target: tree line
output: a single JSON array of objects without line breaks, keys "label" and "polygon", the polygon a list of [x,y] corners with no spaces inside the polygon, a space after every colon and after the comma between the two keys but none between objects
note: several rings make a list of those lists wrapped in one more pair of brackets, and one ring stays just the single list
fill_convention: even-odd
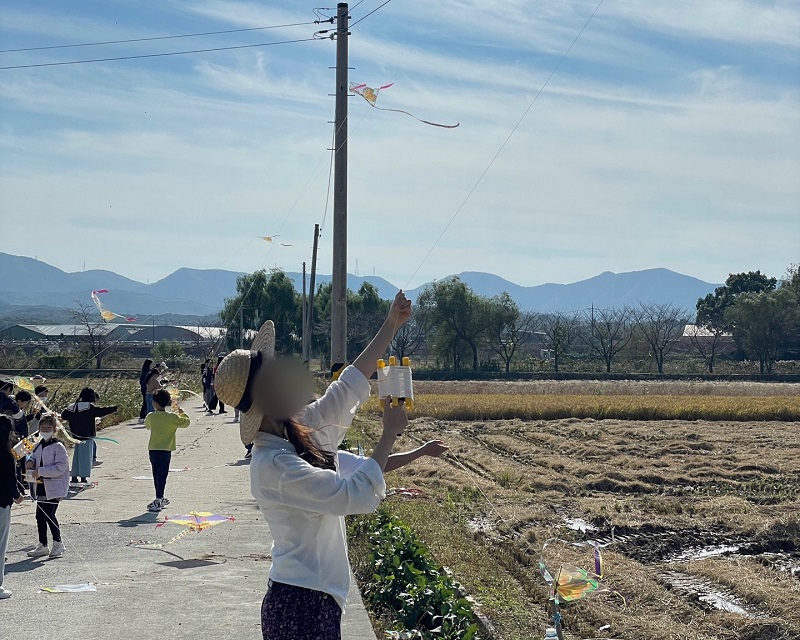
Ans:
[{"label": "tree line", "polygon": [[[532,359],[547,363],[548,368],[558,373],[567,360],[593,359],[601,363],[606,372],[613,372],[619,360],[635,352],[652,361],[654,369],[663,374],[666,360],[681,344],[692,350],[712,374],[721,355],[758,361],[761,373],[771,373],[778,359],[800,359],[800,270],[793,264],[780,282],[757,271],[730,275],[724,285],[699,300],[692,311],[672,305],[647,302],[618,308],[593,308],[570,312],[544,313],[522,310],[507,292],[493,297],[479,295],[456,276],[430,284],[417,296],[414,319],[400,330],[390,347],[396,356],[422,356],[433,367],[455,371],[494,368],[508,372],[529,366]],[[237,294],[226,301],[220,319],[228,328],[228,348],[238,347],[240,326],[247,332],[257,329],[267,318],[276,321],[276,349],[285,355],[301,353],[303,305],[301,296],[283,271],[276,269],[241,276],[237,282]],[[348,358],[355,358],[385,319],[389,306],[372,284],[364,283],[357,292],[348,291]],[[312,351],[324,361],[330,349],[331,284],[323,284],[314,295]]]}]

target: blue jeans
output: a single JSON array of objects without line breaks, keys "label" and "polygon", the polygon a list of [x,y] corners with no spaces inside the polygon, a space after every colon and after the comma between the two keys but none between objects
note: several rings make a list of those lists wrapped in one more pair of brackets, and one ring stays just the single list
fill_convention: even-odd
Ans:
[{"label": "blue jeans", "polygon": [[5,564],[5,557],[7,549],[11,523],[11,506],[0,508],[0,587],[3,587],[3,580]]},{"label": "blue jeans", "polygon": [[153,412],[154,410],[153,399],[153,394],[149,392],[145,394],[145,400],[147,412],[148,414]]}]

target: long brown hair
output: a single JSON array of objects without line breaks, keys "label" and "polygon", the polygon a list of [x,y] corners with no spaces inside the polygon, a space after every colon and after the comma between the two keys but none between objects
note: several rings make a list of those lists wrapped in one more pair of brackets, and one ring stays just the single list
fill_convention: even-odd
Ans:
[{"label": "long brown hair", "polygon": [[312,440],[311,436],[313,430],[292,418],[282,422],[288,440],[294,446],[297,453],[301,458],[313,466],[324,469],[335,470],[335,454],[325,452],[318,447]]}]

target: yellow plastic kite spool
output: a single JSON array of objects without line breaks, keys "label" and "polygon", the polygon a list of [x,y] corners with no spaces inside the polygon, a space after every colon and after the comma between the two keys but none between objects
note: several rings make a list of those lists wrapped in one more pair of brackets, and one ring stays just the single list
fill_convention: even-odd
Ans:
[{"label": "yellow plastic kite spool", "polygon": [[404,402],[408,410],[413,410],[414,406],[413,381],[410,359],[405,356],[402,360],[402,365],[398,364],[396,356],[390,356],[388,366],[382,358],[377,364],[378,392],[381,410],[386,397],[392,397],[392,407],[398,407],[400,402]]}]

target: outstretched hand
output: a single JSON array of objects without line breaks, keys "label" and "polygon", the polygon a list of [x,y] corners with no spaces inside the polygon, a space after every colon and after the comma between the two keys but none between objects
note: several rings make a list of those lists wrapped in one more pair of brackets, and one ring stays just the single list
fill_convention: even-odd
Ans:
[{"label": "outstretched hand", "polygon": [[440,440],[435,440],[425,443],[421,448],[421,454],[432,457],[438,457],[450,450],[449,447]]},{"label": "outstretched hand", "polygon": [[389,312],[389,320],[395,328],[395,331],[409,321],[412,315],[412,302],[406,296],[402,289],[396,295]]}]

